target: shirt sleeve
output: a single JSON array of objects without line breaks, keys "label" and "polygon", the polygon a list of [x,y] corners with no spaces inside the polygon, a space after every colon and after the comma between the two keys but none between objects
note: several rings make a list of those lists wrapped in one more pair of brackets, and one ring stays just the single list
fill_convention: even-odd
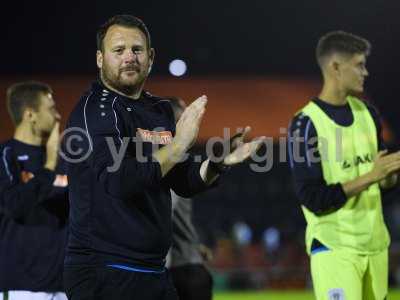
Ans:
[{"label": "shirt sleeve", "polygon": [[57,165],[55,172],[55,178],[52,184],[51,191],[47,195],[46,200],[44,200],[43,205],[48,211],[57,216],[62,223],[66,223],[68,219],[69,212],[68,189],[68,179],[67,174],[66,161],[61,157],[59,157]]},{"label": "shirt sleeve", "polygon": [[295,192],[300,201],[300,203],[315,214],[322,214],[334,209],[338,209],[344,205],[347,200],[346,196],[340,183],[328,185],[323,177],[322,166],[320,160],[320,155],[317,149],[317,132],[310,118],[301,113],[294,117],[289,128],[288,141],[288,149],[291,169],[294,182]]},{"label": "shirt sleeve", "polygon": [[[189,198],[211,187],[205,183],[201,177],[200,172],[201,165],[203,161],[196,162],[194,155],[189,155],[187,159],[183,162],[179,163],[172,168],[168,173],[165,178],[165,179],[169,186],[177,195],[185,198]],[[211,185],[211,186],[215,186],[216,182]]]},{"label": "shirt sleeve", "polygon": [[[89,167],[94,171],[96,180],[100,181],[104,185],[106,192],[112,196],[123,199],[129,199],[135,194],[140,193],[146,190],[160,186],[162,177],[161,168],[158,162],[154,160],[151,154],[147,155],[136,155],[129,151],[124,151],[129,147],[135,147],[134,143],[127,130],[127,125],[122,116],[116,108],[116,99],[109,102],[101,102],[94,96],[89,96],[87,99],[81,115],[84,119],[85,129],[88,138],[88,142],[82,147],[90,147],[82,152],[85,153],[89,150],[90,155],[87,160]],[[81,148],[83,144],[77,145],[74,148]]]},{"label": "shirt sleeve", "polygon": [[1,149],[0,174],[0,211],[12,218],[16,219],[20,219],[27,215],[34,206],[42,202],[46,199],[46,195],[51,191],[55,177],[55,173],[49,170],[43,168],[34,173],[32,178],[24,182],[20,180],[19,167],[13,156],[11,147],[5,147]]}]

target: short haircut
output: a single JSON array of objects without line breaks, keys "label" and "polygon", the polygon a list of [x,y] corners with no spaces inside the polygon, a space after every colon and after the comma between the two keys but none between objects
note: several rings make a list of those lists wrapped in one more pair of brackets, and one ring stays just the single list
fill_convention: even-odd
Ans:
[{"label": "short haircut", "polygon": [[7,93],[6,97],[7,101],[7,108],[9,113],[12,120],[16,126],[20,124],[22,120],[24,111],[27,107],[37,111],[40,105],[40,95],[43,94],[52,93],[50,86],[44,83],[32,81],[22,82],[14,84],[7,89]]},{"label": "short haircut", "polygon": [[333,31],[326,34],[319,39],[318,44],[316,50],[316,56],[318,64],[322,67],[325,60],[333,54],[337,53],[347,55],[362,54],[369,55],[371,49],[371,45],[369,41],[361,37],[348,32],[340,31]]},{"label": "short haircut", "polygon": [[136,28],[140,30],[146,36],[146,40],[148,49],[152,48],[151,47],[151,41],[150,34],[144,22],[140,19],[134,16],[130,15],[116,15],[107,20],[104,24],[99,27],[96,38],[97,42],[97,50],[102,51],[104,50],[104,46],[103,42],[105,37],[108,30],[111,26],[116,25],[129,28]]}]

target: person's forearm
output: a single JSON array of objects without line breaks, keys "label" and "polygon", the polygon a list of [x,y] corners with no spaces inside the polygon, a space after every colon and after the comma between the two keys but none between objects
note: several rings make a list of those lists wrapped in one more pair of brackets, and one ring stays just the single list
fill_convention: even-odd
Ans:
[{"label": "person's forearm", "polygon": [[186,152],[187,151],[187,147],[186,147],[177,141],[173,141],[172,143],[160,149],[153,153],[153,157],[158,161],[161,167],[162,178],[163,177],[179,162],[183,159]]},{"label": "person's forearm", "polygon": [[369,172],[369,173],[363,175],[353,180],[346,183],[342,184],[343,190],[348,198],[350,198],[359,194],[365,190],[369,188],[369,186],[377,182],[374,176],[373,177],[373,173]]}]

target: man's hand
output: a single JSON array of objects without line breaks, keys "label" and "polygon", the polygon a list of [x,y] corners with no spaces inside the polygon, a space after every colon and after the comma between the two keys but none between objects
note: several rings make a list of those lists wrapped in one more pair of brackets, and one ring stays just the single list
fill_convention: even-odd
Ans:
[{"label": "man's hand", "polygon": [[379,152],[374,161],[373,170],[357,178],[346,183],[342,184],[343,190],[348,198],[355,196],[367,189],[373,184],[380,182],[391,176],[400,170],[400,151],[391,154],[387,154],[387,150]]},{"label": "man's hand", "polygon": [[207,96],[201,96],[185,109],[180,118],[176,126],[176,133],[172,143],[160,149],[153,153],[153,157],[160,163],[162,176],[164,176],[182,159],[185,154],[195,142],[197,138],[202,118],[204,114],[207,101]]},{"label": "man's hand", "polygon": [[176,134],[174,139],[176,143],[183,147],[187,151],[194,144],[197,138],[200,126],[201,121],[205,111],[205,107],[207,103],[207,96],[201,96],[192,103],[185,109],[180,118],[176,126]]},{"label": "man's hand", "polygon": [[243,145],[245,139],[247,134],[250,132],[251,128],[250,126],[247,126],[239,132],[237,134],[230,138],[230,152],[232,152],[238,148],[239,146]]},{"label": "man's hand", "polygon": [[257,138],[257,139],[247,143],[244,142],[246,136],[250,131],[251,129],[248,125],[244,130],[234,136],[230,140],[230,153],[223,159],[223,164],[227,166],[231,166],[242,162],[246,160],[258,150],[264,141],[266,137]]},{"label": "man's hand", "polygon": [[213,258],[213,254],[212,250],[203,244],[199,244],[198,249],[201,255],[205,262],[210,262]]},{"label": "man's hand", "polygon": [[259,138],[248,143],[244,143],[234,150],[234,151],[224,158],[223,164],[229,166],[235,165],[239,163],[243,162],[249,158],[255,153],[256,153],[263,143],[265,139],[266,138]]},{"label": "man's hand", "polygon": [[[202,178],[207,184],[211,184],[218,176],[222,172],[229,167],[243,162],[249,158],[257,152],[257,151],[265,141],[265,137],[261,137],[254,140],[246,143],[244,141],[246,136],[250,131],[251,129],[248,125],[246,128],[229,139],[228,152],[222,159],[219,163],[215,161],[215,156],[208,159],[204,161],[200,169],[200,174]],[[218,156],[222,153],[218,153],[217,156]]]},{"label": "man's hand", "polygon": [[400,170],[400,151],[392,153],[393,154],[387,154],[388,150],[383,150],[385,151],[380,151],[374,161],[374,166],[372,172],[371,170],[371,175],[374,181],[378,182],[385,179],[389,176]]},{"label": "man's hand", "polygon": [[60,123],[61,122],[57,121],[54,126],[48,138],[46,145],[46,162],[44,167],[50,170],[54,171],[56,167],[57,163],[59,146],[60,144]]}]

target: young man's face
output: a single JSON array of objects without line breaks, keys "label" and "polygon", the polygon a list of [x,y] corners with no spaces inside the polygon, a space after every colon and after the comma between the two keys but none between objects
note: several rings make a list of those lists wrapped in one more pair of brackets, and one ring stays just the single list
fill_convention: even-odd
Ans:
[{"label": "young man's face", "polygon": [[366,68],[366,54],[354,54],[349,58],[342,60],[338,67],[338,78],[340,85],[342,89],[347,91],[349,94],[356,93],[356,94],[364,92],[364,83],[365,79],[368,75],[368,72]]},{"label": "young man's face", "polygon": [[39,93],[39,105],[37,111],[33,111],[35,122],[35,130],[44,135],[49,134],[53,128],[57,120],[60,120],[60,116],[56,108],[54,100],[51,93]]},{"label": "young man's face", "polygon": [[116,25],[112,25],[108,30],[103,40],[103,51],[97,51],[97,64],[100,69],[102,79],[108,84],[115,89],[123,92],[136,90],[141,88],[149,73],[153,60],[153,49],[148,49],[146,37],[142,31],[137,28],[129,28]]}]

